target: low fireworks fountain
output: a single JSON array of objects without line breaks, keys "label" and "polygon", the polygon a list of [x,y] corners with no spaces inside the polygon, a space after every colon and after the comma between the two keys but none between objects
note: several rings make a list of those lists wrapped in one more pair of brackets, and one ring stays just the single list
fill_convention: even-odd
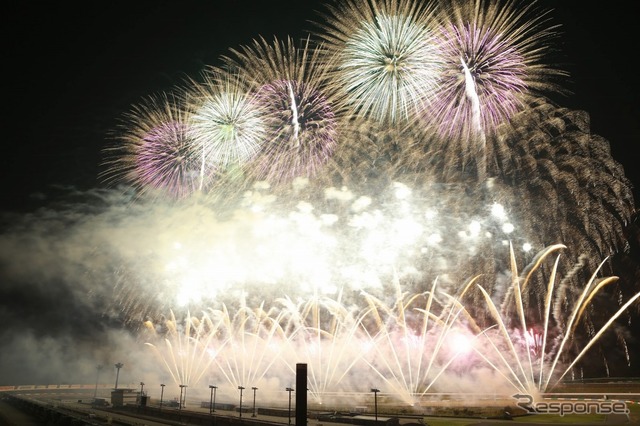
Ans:
[{"label": "low fireworks fountain", "polygon": [[[551,315],[557,295],[557,257],[546,290],[540,334],[535,336],[530,330],[534,321],[526,317],[523,295],[531,288],[528,281],[547,258],[565,248],[557,244],[538,254],[533,265],[520,275],[512,257],[512,286],[499,304],[474,279],[455,297],[439,290],[435,282],[429,290],[419,294],[407,294],[396,281],[396,295],[388,303],[366,293],[350,304],[343,303],[340,298],[318,297],[296,304],[289,299],[278,300],[268,311],[262,306],[251,308],[241,303],[234,314],[225,309],[207,311],[200,317],[185,317],[179,330],[174,316],[163,333],[154,332],[153,340],[162,337],[165,341],[165,347],[149,342],[177,383],[189,383],[193,388],[206,382],[226,383],[229,390],[248,382],[276,394],[295,373],[295,364],[302,362],[309,366],[309,395],[315,405],[335,406],[345,394],[366,395],[366,389],[374,385],[384,389],[386,400],[402,406],[419,407],[435,395],[450,393],[475,395],[474,391],[463,384],[483,380],[483,392],[494,396],[501,402],[512,394],[531,395],[538,398],[555,387],[563,379],[624,311],[640,297],[639,292],[624,303],[589,341],[576,341],[575,332],[591,300],[605,287],[615,281],[615,277],[597,278],[595,273],[561,324],[556,323]],[[476,309],[466,305],[466,292],[481,291],[493,320],[476,319],[472,314]]]}]

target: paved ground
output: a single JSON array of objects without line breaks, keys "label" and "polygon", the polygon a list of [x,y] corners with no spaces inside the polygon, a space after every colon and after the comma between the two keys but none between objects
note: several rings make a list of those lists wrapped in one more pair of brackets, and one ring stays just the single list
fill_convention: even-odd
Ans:
[{"label": "paved ground", "polygon": [[0,426],[41,426],[41,422],[37,418],[30,416],[30,415],[19,410],[9,403],[4,399],[0,397]]}]

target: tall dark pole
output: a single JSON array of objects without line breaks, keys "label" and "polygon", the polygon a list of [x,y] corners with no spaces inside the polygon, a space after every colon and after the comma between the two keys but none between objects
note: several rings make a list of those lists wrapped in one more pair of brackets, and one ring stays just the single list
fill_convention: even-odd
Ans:
[{"label": "tall dark pole", "polygon": [[252,417],[256,417],[257,416],[256,411],[256,392],[258,388],[254,386],[253,388],[252,386],[253,394],[253,404]]},{"label": "tall dark pole", "polygon": [[296,366],[296,404],[295,408],[296,416],[296,426],[307,426],[307,395],[308,391],[307,382],[307,364],[303,363],[298,363]]},{"label": "tall dark pole", "polygon": [[118,385],[119,373],[120,369],[122,368],[124,364],[119,362],[120,363],[116,363],[115,366],[117,370],[115,385],[115,389],[118,389]]},{"label": "tall dark pole", "polygon": [[238,388],[240,391],[239,408],[239,417],[242,418],[242,402],[243,390],[246,389],[242,386],[238,386]]},{"label": "tall dark pole", "polygon": [[209,385],[210,391],[211,389],[210,402],[210,416],[215,410],[215,392],[217,388],[217,386],[211,385]]},{"label": "tall dark pole", "polygon": [[180,389],[180,393],[179,406],[179,410],[181,410],[183,405],[183,389],[187,386],[185,385],[181,384],[179,385]]},{"label": "tall dark pole", "polygon": [[160,384],[161,388],[160,405],[159,411],[160,410],[161,412],[162,408],[163,400],[163,396],[165,384]]},{"label": "tall dark pole", "polygon": [[291,394],[294,390],[293,388],[289,387],[287,387],[286,390],[289,394],[289,398],[288,413],[288,424],[291,425]]},{"label": "tall dark pole", "polygon": [[141,389],[140,394],[140,406],[143,406],[144,388],[144,382],[140,382]]},{"label": "tall dark pole", "polygon": [[374,393],[374,405],[375,419],[376,423],[378,419],[378,410],[377,397],[377,393],[381,391],[380,390],[376,388],[372,388],[371,391],[372,392]]},{"label": "tall dark pole", "polygon": [[188,387],[187,385],[183,385],[184,387],[184,394],[183,401],[183,405],[186,409],[186,401],[187,387]]},{"label": "tall dark pole", "polygon": [[214,386],[213,401],[213,412],[215,412],[216,398],[217,386]]},{"label": "tall dark pole", "polygon": [[96,384],[94,394],[94,400],[97,396],[97,392],[99,380],[99,374],[103,367],[102,365],[98,365],[96,368],[97,372],[96,377]]}]

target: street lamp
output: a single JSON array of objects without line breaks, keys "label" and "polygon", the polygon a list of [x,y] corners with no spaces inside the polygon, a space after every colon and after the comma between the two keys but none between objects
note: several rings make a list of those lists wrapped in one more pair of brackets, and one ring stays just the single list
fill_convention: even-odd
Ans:
[{"label": "street lamp", "polygon": [[211,389],[210,404],[210,414],[212,414],[215,410],[215,395],[217,388],[217,386],[213,385],[209,385],[210,391]]},{"label": "street lamp", "polygon": [[94,395],[94,400],[97,396],[97,392],[99,380],[99,376],[100,372],[103,368],[103,366],[102,365],[98,365],[96,368],[97,372],[96,379],[96,383]]},{"label": "street lamp", "polygon": [[143,404],[143,400],[144,392],[143,393],[144,385],[145,385],[144,382],[140,382],[141,389],[140,394],[140,406],[144,405]]},{"label": "street lamp", "polygon": [[162,408],[163,400],[163,396],[165,384],[160,384],[161,388],[160,405],[159,409],[161,412]]},{"label": "street lamp", "polygon": [[374,405],[375,419],[376,423],[378,419],[378,410],[377,397],[377,393],[381,391],[380,390],[376,388],[371,388],[371,392],[375,393],[374,394]]},{"label": "street lamp", "polygon": [[239,416],[241,419],[242,415],[242,400],[243,390],[246,388],[242,386],[238,386],[238,388],[240,391],[239,408]]},{"label": "street lamp", "polygon": [[291,395],[294,390],[293,388],[287,386],[286,391],[289,392],[289,396],[288,415],[288,424],[291,425]]},{"label": "street lamp", "polygon": [[117,370],[117,372],[115,384],[115,389],[119,388],[118,387],[118,384],[119,372],[121,368],[122,368],[124,364],[119,362],[115,364],[115,366]]},{"label": "street lamp", "polygon": [[256,411],[256,392],[258,388],[254,386],[253,388],[252,386],[253,394],[253,410],[252,417],[256,417],[257,416]]},{"label": "street lamp", "polygon": [[183,405],[183,389],[185,393],[185,400],[186,398],[186,392],[185,387],[186,389],[187,385],[181,384],[179,385],[180,389],[180,395],[179,406],[179,410],[181,410]]},{"label": "street lamp", "polygon": [[189,386],[185,385],[184,386],[184,392],[183,401],[183,405],[186,409],[186,403],[187,387]]}]

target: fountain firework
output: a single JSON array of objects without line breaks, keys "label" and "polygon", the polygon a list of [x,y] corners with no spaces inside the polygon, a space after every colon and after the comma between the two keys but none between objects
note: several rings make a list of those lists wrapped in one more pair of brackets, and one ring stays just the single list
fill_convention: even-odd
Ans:
[{"label": "fountain firework", "polygon": [[[512,285],[501,303],[497,303],[475,279],[470,280],[461,293],[454,297],[437,289],[436,282],[424,293],[412,294],[403,291],[397,281],[395,296],[386,302],[365,292],[347,304],[340,294],[335,297],[310,297],[296,304],[289,298],[277,299],[269,310],[262,304],[254,308],[247,307],[243,299],[236,311],[210,309],[199,318],[186,316],[182,330],[178,331],[173,316],[162,333],[153,332],[152,338],[163,337],[166,343],[164,350],[150,342],[176,382],[198,386],[204,377],[216,383],[226,383],[231,390],[248,383],[274,392],[282,388],[295,373],[295,363],[304,362],[309,366],[309,395],[316,404],[336,404],[341,395],[360,392],[382,382],[388,399],[405,406],[418,406],[431,394],[456,392],[473,393],[460,382],[484,380],[485,393],[506,396],[516,393],[538,397],[558,384],[627,308],[640,297],[639,292],[624,303],[588,342],[576,342],[575,329],[584,319],[584,313],[590,302],[603,288],[615,281],[616,277],[596,278],[595,272],[569,314],[559,323],[550,315],[555,305],[557,257],[546,290],[543,318],[528,318],[523,295],[532,289],[529,280],[550,256],[565,247],[557,244],[542,251],[522,274],[518,272],[512,252]],[[466,293],[480,291],[493,318],[489,321],[478,320]],[[532,323],[542,327],[535,346],[529,338]],[[566,350],[572,345],[578,345],[578,353]],[[517,315],[509,314],[514,308]]]}]

